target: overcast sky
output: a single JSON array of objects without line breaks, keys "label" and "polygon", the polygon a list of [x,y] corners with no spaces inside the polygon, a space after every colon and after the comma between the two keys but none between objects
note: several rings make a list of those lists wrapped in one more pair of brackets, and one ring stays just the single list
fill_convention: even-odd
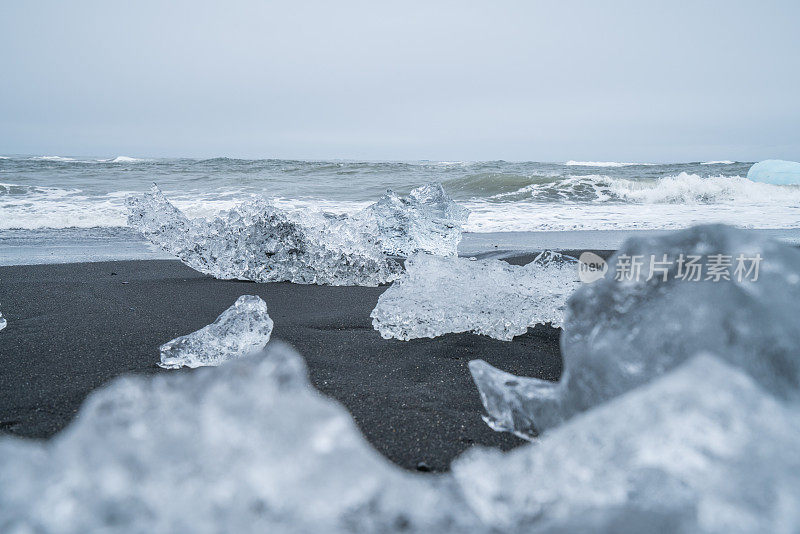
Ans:
[{"label": "overcast sky", "polygon": [[3,1],[0,5],[0,153],[101,156],[207,156],[365,159],[698,161],[713,159],[757,160],[767,158],[800,159],[800,1],[637,2],[383,2],[153,1],[121,2]]}]

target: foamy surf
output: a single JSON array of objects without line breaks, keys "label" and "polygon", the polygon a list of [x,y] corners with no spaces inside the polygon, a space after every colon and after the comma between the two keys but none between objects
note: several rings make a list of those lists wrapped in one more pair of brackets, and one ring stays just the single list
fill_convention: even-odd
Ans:
[{"label": "foamy surf", "polygon": [[[567,162],[579,165],[526,162],[394,162],[251,160],[220,158],[204,160],[182,159],[140,159],[122,155],[109,159],[78,160],[67,156],[9,156],[0,163],[0,229],[55,230],[67,228],[119,228],[125,225],[124,197],[148,189],[156,176],[169,198],[190,217],[209,218],[255,196],[270,196],[281,209],[321,211],[342,215],[354,214],[390,189],[404,195],[419,184],[440,181],[449,195],[473,211],[465,230],[472,232],[671,229],[707,222],[722,222],[750,228],[788,229],[800,226],[800,187],[757,183],[745,179],[750,163],[645,165],[616,162]],[[610,163],[602,168],[587,165]]]},{"label": "foamy surf", "polygon": [[638,166],[644,166],[657,165],[652,163],[642,163],[620,162],[609,162],[587,161],[572,161],[568,161],[563,165],[570,166],[595,167],[615,167]]}]

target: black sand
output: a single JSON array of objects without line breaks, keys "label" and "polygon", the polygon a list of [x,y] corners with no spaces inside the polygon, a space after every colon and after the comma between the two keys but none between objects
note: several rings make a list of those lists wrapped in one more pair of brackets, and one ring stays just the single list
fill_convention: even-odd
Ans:
[{"label": "black sand", "polygon": [[266,301],[275,324],[273,337],[290,343],[306,358],[314,386],[347,406],[368,440],[388,458],[407,469],[416,469],[422,462],[433,471],[446,470],[453,457],[475,444],[509,449],[522,442],[513,436],[492,431],[481,421],[482,407],[466,364],[477,357],[512,373],[554,380],[560,376],[559,330],[540,326],[508,343],[466,333],[406,342],[382,339],[373,329],[369,315],[384,288],[304,286],[285,283],[264,284],[214,280],[171,260],[140,261],[0,267],[0,310],[10,323],[0,334],[0,431],[22,436],[47,439],[70,423],[88,393],[120,374],[170,372],[157,367],[159,344],[207,325],[243,294],[257,294]]}]

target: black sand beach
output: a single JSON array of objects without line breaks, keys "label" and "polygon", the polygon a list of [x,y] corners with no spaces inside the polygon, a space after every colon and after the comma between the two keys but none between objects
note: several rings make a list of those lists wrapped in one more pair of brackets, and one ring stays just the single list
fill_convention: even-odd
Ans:
[{"label": "black sand beach", "polygon": [[257,294],[266,301],[275,324],[273,338],[289,342],[305,357],[315,387],[347,406],[368,440],[384,455],[406,469],[446,470],[452,458],[474,444],[510,449],[523,442],[512,435],[494,432],[481,421],[482,406],[466,365],[470,359],[481,358],[512,373],[554,380],[560,376],[559,329],[538,327],[508,343],[468,333],[407,342],[382,339],[372,327],[369,315],[384,288],[306,286],[286,283],[261,284],[216,280],[198,273],[176,261],[154,260],[8,267],[0,267],[0,308],[10,324],[0,335],[0,431],[35,438],[47,438],[68,425],[88,393],[117,376],[127,373],[175,372],[157,368],[159,344],[207,325],[243,294]]}]

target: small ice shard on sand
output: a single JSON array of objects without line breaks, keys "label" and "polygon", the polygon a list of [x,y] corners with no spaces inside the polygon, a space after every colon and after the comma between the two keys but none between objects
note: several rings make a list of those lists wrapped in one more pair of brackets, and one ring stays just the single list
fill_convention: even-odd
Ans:
[{"label": "small ice shard on sand", "polygon": [[404,256],[420,251],[454,256],[468,212],[450,199],[439,184],[431,184],[412,191],[406,200],[390,192],[377,203],[353,215],[338,215],[309,211],[287,211],[262,198],[253,199],[220,214],[213,220],[189,219],[166,199],[155,184],[149,193],[128,198],[128,223],[139,230],[150,240],[198,271],[223,279],[245,279],[260,282],[287,281],[306,284],[373,286],[394,280],[403,268],[394,256]]},{"label": "small ice shard on sand", "polygon": [[289,346],[273,340],[262,354],[189,373],[123,377],[89,396],[72,425],[55,439],[43,443],[0,436],[0,530],[11,532],[233,532],[241,533],[298,532],[465,532],[479,526],[476,518],[464,504],[451,478],[414,475],[391,464],[367,443],[345,408],[310,387],[303,359]]},{"label": "small ice shard on sand", "polygon": [[498,532],[717,532],[794,532],[800,525],[800,456],[796,455],[800,438],[800,418],[795,404],[785,404],[768,393],[745,372],[707,353],[691,359],[661,377],[574,418],[558,427],[544,432],[535,445],[521,447],[504,454],[498,450],[472,449],[455,461],[451,467],[470,506],[486,524],[493,525]]},{"label": "small ice shard on sand", "polygon": [[748,171],[747,178],[753,181],[779,185],[791,185],[800,184],[800,162],[787,161],[781,160],[764,160],[753,165]]},{"label": "small ice shard on sand", "polygon": [[[660,376],[699,351],[712,351],[750,375],[764,388],[781,398],[800,398],[800,330],[796,325],[800,312],[800,249],[765,238],[758,233],[720,225],[707,225],[650,237],[628,239],[611,261],[606,278],[579,288],[569,300],[561,343],[565,369],[559,383],[509,375],[478,359],[469,364],[492,428],[529,436]],[[628,268],[635,262],[640,262],[640,276],[628,278]],[[727,271],[727,277],[714,274]]]},{"label": "small ice shard on sand", "polygon": [[3,330],[7,325],[7,321],[3,316],[1,311],[0,314],[0,330]]},{"label": "small ice shard on sand", "polygon": [[405,273],[381,295],[375,308],[372,312],[373,326],[383,337],[405,340],[424,337],[434,337],[448,333],[472,332],[503,340],[509,340],[537,324],[561,325],[567,298],[579,285],[575,260],[547,250],[525,266],[512,265],[499,259],[475,260],[456,257],[440,257],[419,253],[406,260]]},{"label": "small ice shard on sand", "polygon": [[226,310],[212,323],[193,333],[176,338],[160,346],[161,360],[159,366],[170,369],[185,367],[217,366],[227,361],[244,357],[263,349],[270,339],[273,323],[267,312],[267,305],[259,296],[245,295],[239,297],[233,305]]}]

